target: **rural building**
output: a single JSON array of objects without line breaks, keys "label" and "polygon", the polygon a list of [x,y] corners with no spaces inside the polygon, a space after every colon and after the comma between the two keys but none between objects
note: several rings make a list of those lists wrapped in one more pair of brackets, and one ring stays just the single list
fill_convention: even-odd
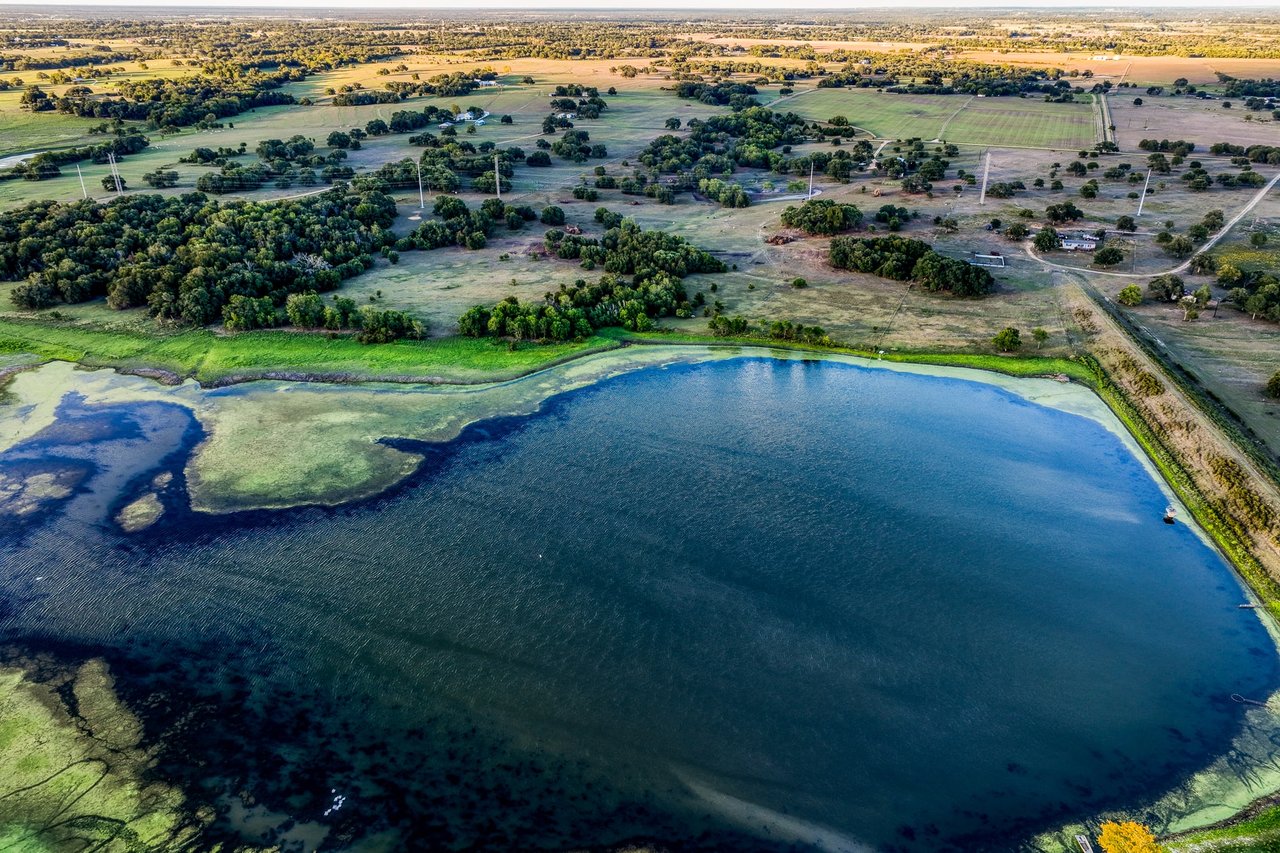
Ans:
[{"label": "rural building", "polygon": [[1062,238],[1062,249],[1070,251],[1092,251],[1096,250],[1099,244],[1099,240],[1095,236],[1082,234],[1078,235],[1067,235]]}]

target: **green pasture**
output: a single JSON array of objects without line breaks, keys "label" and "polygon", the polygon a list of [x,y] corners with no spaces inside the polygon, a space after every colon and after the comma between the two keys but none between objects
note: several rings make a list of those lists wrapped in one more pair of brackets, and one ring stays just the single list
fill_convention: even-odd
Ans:
[{"label": "green pasture", "polygon": [[101,121],[49,112],[33,113],[18,108],[19,92],[2,92],[0,96],[0,160],[19,154],[34,153],[54,148],[61,148],[101,141],[103,137],[89,135],[89,128],[99,125]]},{"label": "green pasture", "polygon": [[[324,100],[312,106],[265,107],[228,119],[220,130],[188,130],[169,136],[151,132],[149,149],[121,160],[118,168],[130,191],[151,191],[141,176],[157,169],[174,169],[180,174],[179,185],[169,193],[191,192],[198,177],[212,169],[178,162],[196,147],[237,147],[243,142],[251,152],[261,140],[301,134],[314,140],[321,150],[330,131],[364,127],[373,118],[387,119],[398,110],[422,110],[426,105],[480,107],[493,114],[473,135],[459,126],[459,137],[477,144],[489,139],[500,146],[517,145],[532,153],[549,109],[550,92],[556,84],[591,79],[578,75],[538,76],[538,84],[520,84],[521,74],[503,75],[501,88],[477,90],[467,96],[455,98],[413,98],[401,104],[338,107]],[[553,157],[553,167],[539,169],[518,167],[512,191],[541,194],[547,200],[569,198],[566,191],[599,164],[621,174],[623,161],[636,156],[652,139],[666,131],[664,122],[673,115],[683,122],[726,110],[681,99],[648,83],[637,84],[611,76],[590,84],[618,85],[619,94],[605,97],[610,109],[597,120],[576,122],[576,128],[589,132],[592,143],[605,143],[610,155],[607,160],[576,164]],[[87,136],[87,128],[97,122],[48,113],[32,114],[18,109],[16,92],[0,94],[0,155],[67,146],[102,139]],[[68,166],[58,178],[36,182],[12,181],[0,183],[0,209],[39,199],[73,200],[82,195],[74,167]],[[384,163],[418,155],[422,149],[408,144],[409,133],[366,139],[361,150],[349,152],[348,162],[358,172],[371,171]],[[89,196],[107,199],[101,180],[110,173],[106,164],[81,163]],[[268,187],[254,191],[249,197],[264,199],[302,194],[315,188],[296,186],[282,191]],[[337,80],[320,75],[296,86],[322,91]],[[504,113],[514,117],[511,126],[498,123]],[[242,162],[257,162],[251,153]]]},{"label": "green pasture", "polygon": [[882,138],[897,139],[917,137],[927,140],[938,138],[957,144],[1054,148],[1069,150],[1092,146],[1096,139],[1094,106],[1090,103],[1049,103],[1033,98],[982,98],[959,95],[901,95],[875,90],[813,89],[789,99],[779,99],[778,109],[786,108],[812,120],[825,120],[843,114],[852,123]]},{"label": "green pasture", "polygon": [[0,353],[30,353],[45,358],[98,366],[126,368],[158,368],[207,383],[232,377],[255,377],[271,372],[341,375],[357,379],[383,379],[411,376],[455,382],[492,381],[521,375],[575,355],[616,346],[616,342],[598,337],[581,342],[555,345],[526,345],[511,352],[504,342],[459,337],[363,346],[350,336],[277,331],[222,335],[203,329],[164,334],[136,332],[65,323],[58,325],[0,318]]}]

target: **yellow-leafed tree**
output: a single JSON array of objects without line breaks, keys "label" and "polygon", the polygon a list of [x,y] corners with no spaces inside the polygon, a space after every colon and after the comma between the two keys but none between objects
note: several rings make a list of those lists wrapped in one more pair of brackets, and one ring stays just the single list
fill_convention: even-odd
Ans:
[{"label": "yellow-leafed tree", "polygon": [[1160,853],[1160,848],[1150,830],[1144,825],[1130,821],[1116,823],[1110,821],[1103,823],[1098,838],[1099,845],[1105,853]]}]

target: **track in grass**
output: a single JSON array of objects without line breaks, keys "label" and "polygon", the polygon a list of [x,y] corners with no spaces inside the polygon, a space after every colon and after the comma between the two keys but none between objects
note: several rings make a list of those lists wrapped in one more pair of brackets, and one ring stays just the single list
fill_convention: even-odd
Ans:
[{"label": "track in grass", "polygon": [[1097,140],[1092,103],[1048,103],[1028,98],[983,98],[953,95],[902,95],[870,90],[824,89],[806,93],[790,102],[788,108],[808,118],[824,120],[838,114],[883,138],[943,138],[952,143],[999,146],[1072,149],[1091,146]]}]

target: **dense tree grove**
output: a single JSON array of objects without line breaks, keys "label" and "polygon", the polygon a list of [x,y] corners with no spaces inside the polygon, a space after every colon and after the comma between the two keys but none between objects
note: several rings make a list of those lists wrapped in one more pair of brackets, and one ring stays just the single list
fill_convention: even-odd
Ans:
[{"label": "dense tree grove", "polygon": [[736,111],[760,105],[753,96],[759,92],[755,86],[747,83],[722,82],[718,83],[706,83],[698,81],[688,81],[677,84],[676,93],[678,97],[695,100],[708,105],[728,105]]},{"label": "dense tree grove", "polygon": [[831,346],[836,344],[821,326],[810,326],[784,319],[763,322],[759,328],[754,327],[744,318],[740,316],[729,317],[722,315],[715,315],[708,322],[708,329],[715,337],[764,337],[774,340],[823,346]]},{"label": "dense tree grove", "polygon": [[117,96],[97,96],[86,87],[73,87],[58,99],[45,96],[34,86],[24,93],[24,106],[34,111],[53,110],[80,117],[142,121],[152,128],[175,128],[196,125],[210,126],[217,121],[257,107],[297,103],[292,95],[279,89],[287,82],[303,78],[301,72],[285,71],[268,74],[255,71],[243,73],[203,74],[177,78],[157,77],[122,81],[116,84]]},{"label": "dense tree grove", "polygon": [[781,215],[783,225],[801,230],[808,234],[830,236],[858,228],[863,221],[863,214],[855,205],[843,204],[827,199],[808,199],[799,206],[788,206]]},{"label": "dense tree grove", "polygon": [[352,178],[355,171],[342,163],[348,156],[345,150],[335,149],[326,154],[317,153],[311,140],[300,135],[295,135],[287,140],[272,139],[261,141],[255,148],[259,163],[242,164],[231,161],[245,152],[238,150],[219,149],[216,153],[207,148],[197,148],[183,161],[220,166],[219,172],[198,176],[196,186],[197,191],[215,194],[250,191],[269,183],[280,189],[287,188],[295,183],[311,187],[318,182],[331,183]]},{"label": "dense tree grove", "polygon": [[479,80],[491,80],[497,75],[492,69],[484,68],[468,72],[459,71],[436,75],[425,81],[391,81],[385,84],[386,89],[382,91],[366,90],[354,87],[334,93],[332,103],[336,106],[356,106],[378,104],[398,103],[412,96],[449,97],[459,97],[469,94],[479,88]]},{"label": "dense tree grove", "polygon": [[726,268],[721,262],[677,236],[654,230],[643,231],[633,222],[625,220],[607,229],[600,238],[572,235],[558,229],[548,230],[545,240],[547,251],[560,258],[580,260],[584,269],[603,268],[607,273],[594,285],[580,279],[574,286],[547,293],[541,303],[521,303],[514,295],[491,307],[475,306],[459,319],[459,332],[469,336],[493,336],[523,339],[568,340],[587,336],[595,329],[616,325],[639,332],[651,328],[654,318],[673,315],[690,316],[699,300],[689,300],[681,279],[690,274],[723,272]]},{"label": "dense tree grove", "polygon": [[1258,79],[1240,79],[1218,72],[1217,76],[1224,85],[1222,95],[1228,98],[1237,98],[1280,99],[1280,80],[1270,78]]},{"label": "dense tree grove", "polygon": [[923,241],[897,236],[873,238],[835,237],[830,243],[829,263],[838,268],[857,271],[895,280],[916,282],[929,291],[969,297],[990,293],[994,288],[994,280],[986,269],[940,255]]},{"label": "dense tree grove", "polygon": [[491,233],[501,224],[512,230],[520,229],[524,223],[536,220],[538,215],[531,207],[509,205],[496,198],[486,199],[478,209],[472,210],[461,199],[451,196],[438,196],[433,207],[433,218],[422,222],[412,234],[395,241],[394,248],[399,251],[414,249],[427,250],[455,246],[476,250],[484,248]]},{"label": "dense tree grove", "polygon": [[373,254],[395,241],[389,229],[395,217],[394,200],[376,189],[339,187],[318,195],[294,201],[272,203],[238,202],[222,204],[196,192],[176,197],[129,195],[102,206],[89,200],[74,203],[38,202],[0,214],[0,278],[24,281],[11,292],[15,306],[30,309],[106,296],[112,308],[144,306],[158,319],[202,325],[218,321],[234,296],[268,300],[273,309],[284,305],[288,294],[309,291],[324,292],[373,265]]},{"label": "dense tree grove", "polygon": [[[820,151],[797,157],[789,156],[791,147],[808,141],[812,128],[799,116],[758,107],[750,107],[734,114],[714,116],[705,120],[693,119],[688,122],[688,136],[665,134],[653,140],[637,159],[649,174],[639,172],[618,182],[622,193],[647,194],[663,203],[672,203],[677,192],[698,191],[726,206],[747,206],[749,198],[744,189],[725,178],[739,168],[767,169],[779,174],[808,175],[811,168],[835,180],[847,182],[855,171],[866,167],[872,152],[869,142],[862,140],[833,152]],[[674,175],[674,180],[657,181],[660,175]]]},{"label": "dense tree grove", "polygon": [[1265,319],[1272,322],[1280,322],[1280,278],[1273,272],[1256,271],[1246,272],[1234,269],[1224,270],[1221,265],[1218,270],[1219,283],[1230,285],[1229,298],[1232,304],[1255,319]]},{"label": "dense tree grove", "polygon": [[454,192],[463,188],[464,179],[470,179],[470,188],[482,193],[492,193],[496,190],[494,174],[495,161],[505,189],[510,187],[516,164],[526,161],[526,153],[515,145],[500,150],[487,141],[479,146],[449,137],[438,137],[428,132],[410,137],[410,143],[426,146],[416,163],[409,158],[385,164],[370,174],[393,187],[417,187],[420,167],[424,189],[429,192]]},{"label": "dense tree grove", "polygon": [[1196,149],[1195,143],[1182,140],[1154,139],[1141,139],[1138,145],[1140,149],[1150,152],[1170,153],[1184,157]]}]

